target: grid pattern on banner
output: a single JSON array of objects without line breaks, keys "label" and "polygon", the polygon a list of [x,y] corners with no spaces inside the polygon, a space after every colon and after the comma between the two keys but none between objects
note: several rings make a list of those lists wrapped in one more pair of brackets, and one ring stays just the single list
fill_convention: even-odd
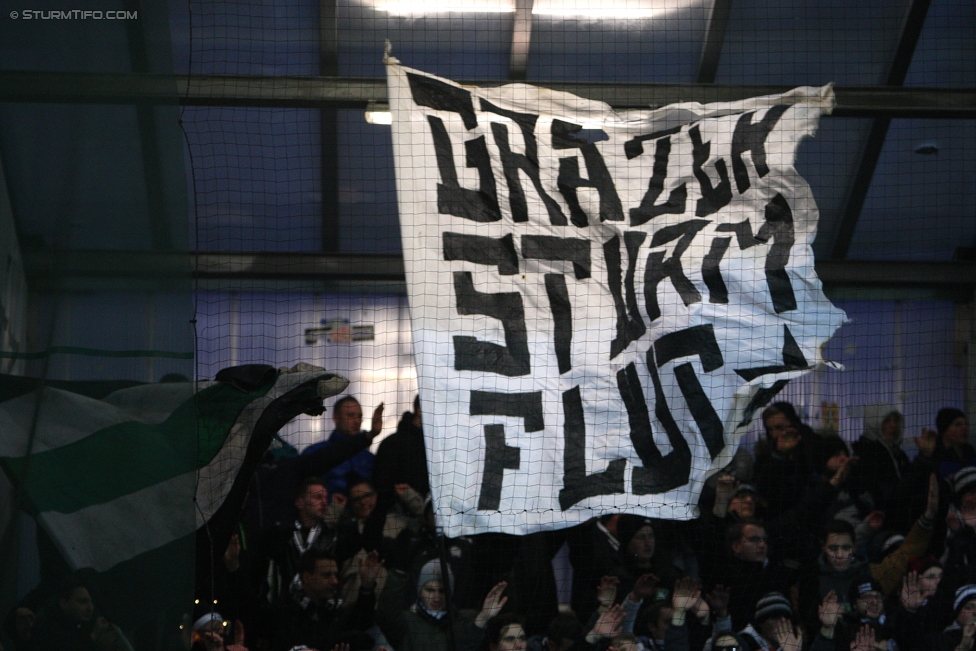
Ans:
[{"label": "grid pattern on banner", "polygon": [[[94,633],[101,648],[168,649],[590,649],[968,650],[976,637],[976,458],[967,423],[976,400],[976,7],[970,0],[243,0],[190,0],[144,11],[142,23],[98,24],[83,55],[75,23],[54,22],[45,42],[37,22],[0,23],[0,68],[143,75],[176,72],[181,106],[102,105],[80,91],[58,103],[0,102],[0,258],[0,426],[0,604],[34,609],[34,642],[18,637],[16,609],[0,634],[2,648],[69,648],[50,631]],[[64,576],[82,578],[107,628],[62,605]],[[18,237],[32,256],[27,281],[8,280]],[[54,272],[105,255],[98,271]]]}]

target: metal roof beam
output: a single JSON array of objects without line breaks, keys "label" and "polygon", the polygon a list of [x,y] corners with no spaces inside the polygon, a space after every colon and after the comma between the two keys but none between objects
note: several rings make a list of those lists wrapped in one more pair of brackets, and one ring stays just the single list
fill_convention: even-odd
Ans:
[{"label": "metal roof beam", "polygon": [[[26,249],[23,253],[25,271],[30,281],[40,278],[80,278],[185,279],[192,275],[200,279],[219,280],[243,279],[290,280],[317,279],[386,282],[401,282],[406,280],[402,255],[319,253],[152,252],[140,251]],[[826,261],[816,262],[816,271],[826,286],[843,286],[976,288],[976,262],[864,261]]]},{"label": "metal roof beam", "polygon": [[702,48],[697,79],[698,84],[709,84],[714,83],[731,10],[731,0],[713,0],[712,12],[707,26]]},{"label": "metal roof beam", "polygon": [[526,79],[527,66],[531,40],[533,0],[516,0],[509,68],[509,79],[516,81],[522,81]]},{"label": "metal roof beam", "polygon": [[[859,164],[848,192],[831,248],[831,258],[836,259],[844,259],[849,249],[886,139],[892,116],[883,115],[875,118],[862,152]],[[893,59],[886,84],[890,88],[903,86],[924,22],[931,0],[913,0],[906,13],[898,46]]]},{"label": "metal roof beam", "polygon": [[[236,75],[201,75],[187,76],[152,74],[73,73],[30,71],[0,71],[0,102],[136,104],[140,103],[212,106],[256,106],[318,108],[328,105],[338,108],[365,108],[368,102],[388,102],[386,80],[382,78],[324,77],[271,77]],[[976,119],[976,88],[835,87],[837,103],[833,115],[840,117],[872,117],[882,115],[898,117]],[[777,85],[633,84],[551,82],[539,81],[537,85],[608,103],[618,109],[658,107],[682,101],[713,102],[731,101],[785,92],[793,87]],[[500,85],[498,80],[461,82],[488,87]]]}]

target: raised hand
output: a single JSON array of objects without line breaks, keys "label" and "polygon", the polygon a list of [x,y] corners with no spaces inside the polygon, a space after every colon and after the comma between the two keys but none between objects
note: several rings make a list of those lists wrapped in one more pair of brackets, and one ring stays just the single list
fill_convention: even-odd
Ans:
[{"label": "raised hand", "polygon": [[672,608],[676,611],[685,611],[694,606],[696,602],[700,599],[701,592],[694,580],[689,577],[683,577],[676,582],[672,598]]},{"label": "raised hand", "polygon": [[963,627],[963,636],[955,651],[969,651],[973,648],[974,642],[974,636],[976,636],[976,622],[971,622]]},{"label": "raised hand", "polygon": [[224,564],[228,572],[232,573],[237,571],[240,567],[240,559],[241,545],[239,535],[236,532],[232,535],[224,555]]},{"label": "raised hand", "polygon": [[774,636],[782,651],[800,651],[803,643],[803,633],[798,627],[794,627],[788,619],[781,618],[776,623]]},{"label": "raised hand", "polygon": [[836,488],[841,486],[845,482],[853,468],[858,462],[860,460],[858,456],[852,456],[850,457],[843,457],[839,464],[835,473],[830,480],[830,484]]},{"label": "raised hand", "polygon": [[382,422],[384,407],[384,403],[381,402],[376,408],[373,413],[371,424],[371,429],[369,434],[374,437],[379,434],[382,429]]},{"label": "raised hand", "polygon": [[484,628],[489,620],[499,614],[500,611],[507,601],[507,597],[501,595],[507,586],[507,582],[503,581],[497,584],[489,591],[484,600],[482,609],[476,618],[475,623],[479,628]]},{"label": "raised hand", "polygon": [[913,612],[919,608],[925,600],[927,595],[923,594],[917,572],[911,571],[903,578],[903,584],[900,595],[901,604],[908,612]]},{"label": "raised hand", "polygon": [[712,590],[704,595],[705,600],[714,612],[717,618],[725,618],[728,614],[728,606],[730,601],[731,589],[718,583]]},{"label": "raised hand", "polygon": [[361,585],[361,589],[371,590],[375,587],[378,576],[383,565],[383,560],[381,560],[378,551],[374,550],[364,557],[361,557],[358,562],[358,569]]},{"label": "raised hand", "polygon": [[858,631],[850,647],[851,651],[874,651],[876,642],[873,628],[867,625],[863,625]]},{"label": "raised hand", "polygon": [[600,612],[602,612],[612,605],[616,598],[617,587],[619,583],[619,577],[610,575],[601,578],[597,588],[597,598],[599,605]]},{"label": "raised hand", "polygon": [[586,641],[593,645],[599,639],[616,636],[620,633],[621,625],[626,615],[625,610],[618,604],[611,607],[606,611],[600,615],[593,627],[586,637]]},{"label": "raised hand", "polygon": [[844,609],[839,602],[836,592],[832,589],[825,597],[818,608],[818,614],[821,624],[824,628],[833,629],[843,613]]},{"label": "raised hand", "polygon": [[929,520],[934,520],[937,514],[939,505],[939,481],[934,473],[929,476],[929,484],[927,498],[926,508],[923,515]]},{"label": "raised hand", "polygon": [[235,620],[234,625],[234,642],[226,647],[226,651],[247,651],[247,649],[244,645],[245,637],[244,627],[240,620]]}]

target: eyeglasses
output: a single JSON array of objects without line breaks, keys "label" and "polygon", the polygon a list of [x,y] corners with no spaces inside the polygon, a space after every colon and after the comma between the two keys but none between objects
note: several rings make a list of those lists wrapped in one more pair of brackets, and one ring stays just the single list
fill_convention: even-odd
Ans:
[{"label": "eyeglasses", "polygon": [[837,544],[833,545],[830,545],[825,548],[832,553],[845,552],[849,552],[853,551],[853,545],[844,545]]}]

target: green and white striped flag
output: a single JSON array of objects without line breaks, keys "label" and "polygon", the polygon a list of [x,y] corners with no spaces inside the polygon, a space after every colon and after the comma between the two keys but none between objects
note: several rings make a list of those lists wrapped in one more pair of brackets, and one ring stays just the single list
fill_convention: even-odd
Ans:
[{"label": "green and white striped flag", "polygon": [[236,502],[227,512],[236,519],[252,471],[280,427],[300,413],[322,413],[322,398],[338,394],[349,384],[347,379],[304,364],[289,371],[260,365],[223,370],[215,382],[150,384],[91,382],[48,382],[0,374],[0,465],[20,492],[22,508],[28,509],[49,535],[73,569],[107,573],[124,565],[130,578],[134,560],[151,559],[153,552],[178,545],[191,551],[195,531],[220,515],[221,507]]}]

